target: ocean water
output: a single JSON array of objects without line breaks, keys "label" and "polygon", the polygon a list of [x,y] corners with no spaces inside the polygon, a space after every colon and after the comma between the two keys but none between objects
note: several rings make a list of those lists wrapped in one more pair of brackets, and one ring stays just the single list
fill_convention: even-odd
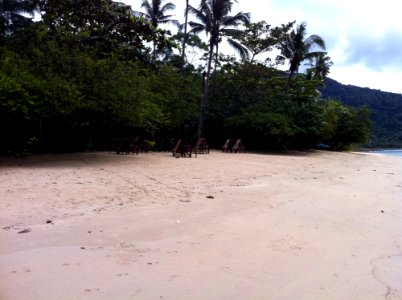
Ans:
[{"label": "ocean water", "polygon": [[372,153],[376,153],[385,155],[390,156],[395,156],[402,157],[402,149],[394,149],[390,150],[378,150],[372,151]]}]

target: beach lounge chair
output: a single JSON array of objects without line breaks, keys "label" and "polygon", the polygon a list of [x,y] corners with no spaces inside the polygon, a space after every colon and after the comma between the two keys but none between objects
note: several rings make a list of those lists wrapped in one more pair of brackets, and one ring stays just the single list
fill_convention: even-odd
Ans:
[{"label": "beach lounge chair", "polygon": [[181,155],[180,146],[180,145],[182,141],[183,140],[179,139],[176,144],[172,150],[172,155],[177,157]]},{"label": "beach lounge chair", "polygon": [[134,155],[134,153],[138,155],[140,149],[139,136],[137,136],[137,137],[133,139],[129,139],[127,140],[128,148],[128,155],[131,151]]},{"label": "beach lounge chair", "polygon": [[231,139],[227,139],[223,146],[222,147],[222,152],[227,152],[231,151],[230,148]]},{"label": "beach lounge chair", "polygon": [[185,144],[183,145],[181,145],[180,148],[181,156],[183,157],[187,157],[185,156],[191,157],[192,155],[192,149],[191,145]]},{"label": "beach lounge chair", "polygon": [[192,155],[192,148],[190,145],[186,144],[182,144],[182,140],[180,138],[172,150],[172,152],[173,156],[177,158],[182,157],[187,157],[185,156],[191,157]]},{"label": "beach lounge chair", "polygon": [[193,153],[198,154],[209,154],[209,147],[207,143],[205,138],[199,138],[194,148],[193,149]]},{"label": "beach lounge chair", "polygon": [[139,153],[139,144],[138,142],[139,138],[138,136],[135,138],[117,138],[111,139],[113,145],[116,150],[116,154],[126,154],[126,155],[130,153],[137,154]]},{"label": "beach lounge chair", "polygon": [[232,152],[236,153],[240,153],[245,152],[245,148],[243,143],[241,139],[237,139],[235,144],[232,149]]}]

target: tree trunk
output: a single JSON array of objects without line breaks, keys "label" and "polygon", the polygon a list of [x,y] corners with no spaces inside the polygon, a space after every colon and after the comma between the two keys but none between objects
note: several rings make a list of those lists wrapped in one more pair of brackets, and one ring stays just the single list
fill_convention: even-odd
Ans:
[{"label": "tree trunk", "polygon": [[215,58],[214,73],[216,73],[217,69],[217,65],[219,57],[219,42],[217,42],[216,45]]},{"label": "tree trunk", "polygon": [[285,92],[288,93],[290,86],[292,77],[292,73],[289,73],[286,86],[285,87]]},{"label": "tree trunk", "polygon": [[156,59],[156,42],[154,38],[153,40],[153,44],[152,57],[153,63],[155,63]]},{"label": "tree trunk", "polygon": [[254,53],[253,52],[251,59],[250,60],[250,64],[253,64],[256,54]]},{"label": "tree trunk", "polygon": [[185,64],[185,49],[187,41],[187,34],[188,16],[188,12],[189,0],[186,0],[185,18],[184,30],[184,34],[182,46],[181,61],[181,67],[183,68]]},{"label": "tree trunk", "polygon": [[203,92],[201,96],[199,125],[197,133],[198,138],[204,138],[205,118],[206,101],[208,96],[209,82],[211,72],[213,55],[214,55],[214,44],[211,38],[210,45],[208,62],[207,71],[205,75],[205,79],[204,83]]}]

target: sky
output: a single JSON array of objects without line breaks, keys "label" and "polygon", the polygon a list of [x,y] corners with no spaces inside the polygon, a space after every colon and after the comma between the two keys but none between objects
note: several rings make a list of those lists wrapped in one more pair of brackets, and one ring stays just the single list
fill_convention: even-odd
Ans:
[{"label": "sky", "polygon": [[[322,37],[326,43],[326,50],[334,64],[331,68],[330,78],[334,79],[344,84],[348,84],[402,94],[402,23],[400,15],[402,8],[402,0],[385,0],[379,1],[367,0],[239,0],[232,9],[232,14],[242,11],[251,13],[251,21],[255,22],[263,20],[274,26],[293,21],[297,23],[306,22],[308,35],[316,34]],[[184,22],[184,14],[185,0],[168,0],[176,5],[176,10],[172,12],[180,22]],[[140,5],[142,1],[138,0],[124,0],[125,3],[132,5],[133,10],[141,10]],[[196,8],[199,4],[199,0],[190,0],[190,4]],[[235,54],[228,49],[227,54]]]}]

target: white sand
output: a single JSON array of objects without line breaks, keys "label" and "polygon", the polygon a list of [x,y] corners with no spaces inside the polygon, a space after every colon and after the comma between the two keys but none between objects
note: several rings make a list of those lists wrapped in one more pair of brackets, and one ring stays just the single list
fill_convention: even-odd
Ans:
[{"label": "white sand", "polygon": [[[289,155],[227,154],[216,152],[196,158],[173,158],[168,152],[123,156],[105,153],[36,156],[25,159],[0,159],[0,300],[41,299],[180,299],[187,300],[262,299],[402,299],[402,159],[362,154],[317,152]],[[18,233],[25,229],[32,230],[26,233]]]}]

